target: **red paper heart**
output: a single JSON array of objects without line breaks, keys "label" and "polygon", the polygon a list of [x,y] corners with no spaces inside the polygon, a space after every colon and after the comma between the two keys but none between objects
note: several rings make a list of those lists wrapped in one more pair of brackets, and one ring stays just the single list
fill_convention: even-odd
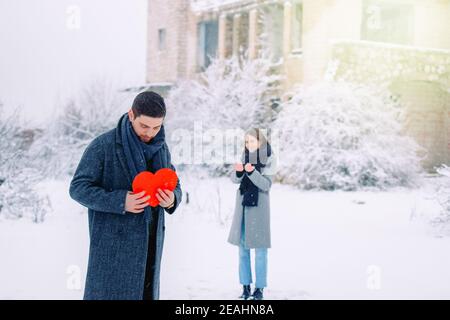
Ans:
[{"label": "red paper heart", "polygon": [[156,196],[157,190],[160,189],[173,191],[176,187],[178,180],[176,173],[172,169],[164,168],[159,170],[154,174],[148,171],[144,171],[138,174],[134,179],[132,185],[133,193],[139,193],[146,190],[145,195],[149,195],[150,199],[147,201],[151,207],[155,207],[159,205],[159,201]]}]

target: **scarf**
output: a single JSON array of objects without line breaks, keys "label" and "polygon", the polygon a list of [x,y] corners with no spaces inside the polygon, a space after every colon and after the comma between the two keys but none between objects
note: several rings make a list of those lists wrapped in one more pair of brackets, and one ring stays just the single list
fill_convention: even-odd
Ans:
[{"label": "scarf", "polygon": [[[244,153],[244,164],[251,163],[259,173],[261,170],[266,165],[268,157],[270,157],[271,153],[271,147],[268,143],[265,146],[260,148],[253,152],[250,152],[246,147]],[[258,206],[258,198],[259,190],[257,186],[255,186],[248,176],[248,173],[243,175],[243,179],[241,181],[239,189],[242,196],[243,194],[242,206]]]},{"label": "scarf", "polygon": [[[137,134],[135,132],[129,119],[128,114],[124,114],[119,121],[118,129],[122,139],[124,152],[127,164],[132,180],[134,180],[135,176],[141,172],[149,170],[153,173],[162,168],[163,165],[162,160],[162,156],[160,151],[165,142],[165,133],[163,125],[158,133],[148,144],[141,141]],[[144,209],[144,216],[146,221],[150,222],[152,218],[152,207],[148,206]]]}]

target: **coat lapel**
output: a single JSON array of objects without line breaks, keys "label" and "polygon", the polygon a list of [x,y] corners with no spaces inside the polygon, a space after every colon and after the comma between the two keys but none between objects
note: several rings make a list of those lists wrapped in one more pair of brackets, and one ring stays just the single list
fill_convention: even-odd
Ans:
[{"label": "coat lapel", "polygon": [[125,154],[123,150],[122,140],[119,133],[119,131],[117,128],[116,133],[116,154],[119,159],[120,164],[124,173],[127,177],[129,185],[130,183],[131,185],[132,177],[131,179],[130,169],[128,168],[127,161],[125,158]]},{"label": "coat lapel", "polygon": [[117,147],[116,150],[116,154],[119,159],[119,161],[121,164],[123,170],[128,180],[129,184],[133,183],[132,182],[132,179],[127,164],[123,151],[120,147]]},{"label": "coat lapel", "polygon": [[116,129],[115,138],[116,146],[115,151],[116,149],[116,154],[122,167],[123,171],[127,178],[129,184],[132,184],[132,179],[123,150],[123,144],[121,136],[117,127]]}]

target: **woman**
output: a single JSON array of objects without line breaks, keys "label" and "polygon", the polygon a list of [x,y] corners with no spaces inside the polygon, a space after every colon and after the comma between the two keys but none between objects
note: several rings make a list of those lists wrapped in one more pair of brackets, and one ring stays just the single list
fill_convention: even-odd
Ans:
[{"label": "woman", "polygon": [[[241,163],[235,164],[231,177],[234,183],[240,184],[236,197],[235,211],[229,235],[228,242],[239,247],[239,276],[240,282],[243,286],[243,293],[239,298],[263,300],[263,290],[267,285],[267,251],[271,247],[270,226],[270,209],[269,192],[275,167],[275,160],[269,143],[259,129],[250,129],[245,136],[245,148]],[[250,252],[251,248],[255,248],[255,272],[256,276],[255,289],[252,295],[250,286],[252,279]]]}]

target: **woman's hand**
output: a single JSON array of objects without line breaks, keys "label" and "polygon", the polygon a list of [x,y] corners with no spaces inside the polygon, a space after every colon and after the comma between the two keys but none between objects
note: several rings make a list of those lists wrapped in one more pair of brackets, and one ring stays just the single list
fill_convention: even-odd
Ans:
[{"label": "woman's hand", "polygon": [[249,173],[253,171],[255,167],[250,163],[247,163],[245,166],[245,171],[247,171]]},{"label": "woman's hand", "polygon": [[237,172],[242,172],[244,169],[244,167],[242,163],[236,163],[234,167]]}]

